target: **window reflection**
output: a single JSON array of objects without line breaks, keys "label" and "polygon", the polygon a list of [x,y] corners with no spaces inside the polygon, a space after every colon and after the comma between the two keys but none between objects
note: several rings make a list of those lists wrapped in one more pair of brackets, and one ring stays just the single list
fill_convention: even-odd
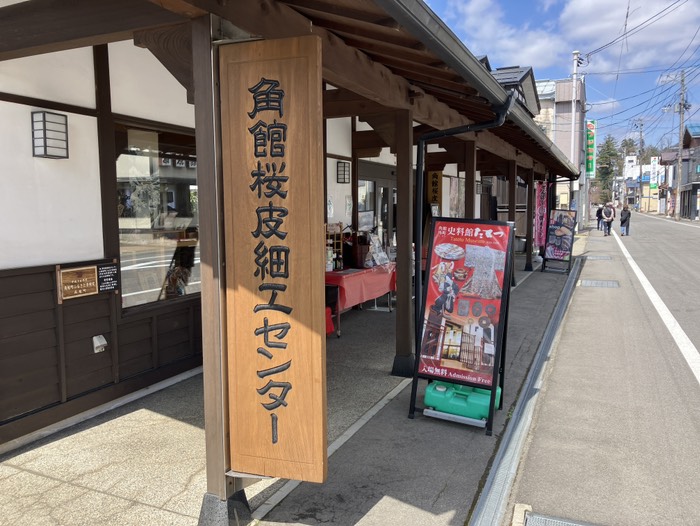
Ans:
[{"label": "window reflection", "polygon": [[119,232],[122,296],[122,307],[129,307],[183,296],[201,291],[198,237],[198,201],[194,137],[182,134],[120,126],[117,131],[117,205]]}]

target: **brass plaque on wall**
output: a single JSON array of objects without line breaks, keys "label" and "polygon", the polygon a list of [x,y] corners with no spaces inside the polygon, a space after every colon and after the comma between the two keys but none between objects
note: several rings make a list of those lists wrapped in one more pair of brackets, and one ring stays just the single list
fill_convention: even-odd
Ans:
[{"label": "brass plaque on wall", "polygon": [[316,36],[233,44],[220,47],[220,76],[226,260],[227,355],[231,470],[235,472],[317,482],[325,481],[327,466],[325,343],[324,227],[321,44]]},{"label": "brass plaque on wall", "polygon": [[86,296],[93,295],[98,293],[98,289],[97,266],[88,266],[84,267],[65,269],[59,269],[59,302],[62,300]]}]

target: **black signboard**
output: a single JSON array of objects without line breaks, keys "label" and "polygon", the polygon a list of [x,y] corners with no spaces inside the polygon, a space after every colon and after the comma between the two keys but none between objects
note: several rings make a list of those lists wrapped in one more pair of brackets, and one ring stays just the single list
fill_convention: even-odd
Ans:
[{"label": "black signboard", "polygon": [[117,263],[111,263],[107,264],[102,264],[97,266],[97,273],[98,293],[116,291],[119,289],[119,269]]},{"label": "black signboard", "polygon": [[[574,244],[574,234],[577,216],[576,210],[556,209],[550,211],[547,226],[547,234],[544,257],[541,269],[543,272],[547,269],[562,272],[569,272],[571,268],[573,244]],[[551,262],[558,262],[560,266],[552,266]],[[561,263],[566,264],[564,268]]]}]

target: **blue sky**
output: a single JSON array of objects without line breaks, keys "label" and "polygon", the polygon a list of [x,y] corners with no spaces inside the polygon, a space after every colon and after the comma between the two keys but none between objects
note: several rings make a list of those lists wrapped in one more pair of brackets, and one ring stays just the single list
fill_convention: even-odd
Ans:
[{"label": "blue sky", "polygon": [[[628,136],[638,140],[642,122],[645,144],[661,147],[678,144],[679,114],[672,109],[680,101],[680,71],[685,70],[686,101],[693,105],[685,114],[687,122],[700,123],[700,0],[425,0],[431,8],[476,56],[487,55],[493,68],[517,65],[532,66],[537,80],[570,78],[573,70],[573,50],[580,50],[583,61],[577,72],[585,76],[587,99],[587,118],[597,120],[600,137],[611,133],[618,141]],[[662,111],[670,106],[672,111]]]}]

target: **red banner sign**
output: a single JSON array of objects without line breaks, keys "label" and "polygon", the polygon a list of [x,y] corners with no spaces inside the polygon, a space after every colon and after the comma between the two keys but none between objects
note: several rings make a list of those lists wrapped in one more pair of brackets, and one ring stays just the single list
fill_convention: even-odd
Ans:
[{"label": "red banner sign", "polygon": [[545,245],[546,235],[547,211],[547,182],[537,182],[536,186],[535,199],[534,235],[534,246],[541,247]]}]

